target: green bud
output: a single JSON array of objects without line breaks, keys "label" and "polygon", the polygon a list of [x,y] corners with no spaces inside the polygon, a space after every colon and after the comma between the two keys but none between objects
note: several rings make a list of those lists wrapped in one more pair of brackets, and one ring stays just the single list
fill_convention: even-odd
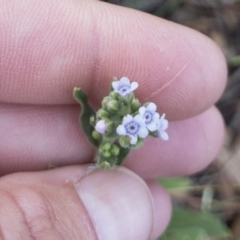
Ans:
[{"label": "green bud", "polygon": [[133,146],[134,148],[138,148],[143,146],[144,140],[140,138],[138,138],[137,143],[134,145]]},{"label": "green bud", "polygon": [[107,104],[107,109],[109,112],[113,112],[114,113],[119,111],[121,107],[120,102],[116,100],[110,100]]},{"label": "green bud", "polygon": [[97,113],[97,117],[104,120],[107,119],[109,119],[109,115],[110,117],[109,113],[101,108],[102,109],[99,109]]},{"label": "green bud", "polygon": [[114,123],[112,122],[108,122],[107,125],[107,133],[109,133],[113,131],[114,129]]},{"label": "green bud", "polygon": [[92,137],[97,140],[101,140],[102,137],[100,133],[94,130],[92,133]]},{"label": "green bud", "polygon": [[111,97],[107,96],[106,98],[105,96],[102,102],[102,104],[103,108],[107,110],[108,105],[107,107],[107,105],[110,100],[111,102]]},{"label": "green bud", "polygon": [[116,145],[112,145],[111,152],[112,155],[117,156],[118,155],[120,150],[118,146]]},{"label": "green bud", "polygon": [[102,155],[107,158],[109,158],[111,155],[110,151],[105,150],[105,151],[102,152]]},{"label": "green bud", "polygon": [[111,98],[117,100],[118,100],[120,95],[118,94],[120,93],[115,92],[111,92],[110,95]]},{"label": "green bud", "polygon": [[111,144],[109,143],[104,143],[101,147],[102,149],[107,151],[111,149]]},{"label": "green bud", "polygon": [[141,106],[139,100],[135,98],[134,98],[130,106],[131,108],[131,110],[133,113],[139,110],[140,106]]},{"label": "green bud", "polygon": [[111,167],[109,163],[110,162],[105,161],[98,164],[98,166],[99,168],[104,169],[110,169]]},{"label": "green bud", "polygon": [[127,106],[129,103],[129,102],[128,98],[124,97],[120,95],[119,96],[119,100],[123,105]]},{"label": "green bud", "polygon": [[90,122],[89,120],[91,126],[93,126],[93,128],[96,124],[94,115],[93,117],[92,115],[90,118]]},{"label": "green bud", "polygon": [[99,151],[101,154],[103,156],[107,158],[109,158],[111,155],[110,148],[111,150],[111,144],[109,143],[103,143],[105,144],[101,144],[99,147]]},{"label": "green bud", "polygon": [[119,144],[124,148],[126,148],[130,146],[130,137],[128,136],[122,136],[124,137],[120,137],[119,140]]}]

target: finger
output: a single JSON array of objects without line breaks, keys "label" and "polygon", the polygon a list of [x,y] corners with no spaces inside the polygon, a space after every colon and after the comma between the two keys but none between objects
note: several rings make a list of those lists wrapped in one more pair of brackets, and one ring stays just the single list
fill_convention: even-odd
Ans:
[{"label": "finger", "polygon": [[[1,198],[1,202],[5,207],[0,209],[1,215],[0,224],[2,231],[2,235],[6,236],[10,239],[98,239],[110,240],[115,239],[135,239],[144,240],[148,239],[152,231],[153,219],[153,203],[151,194],[146,184],[137,176],[128,170],[121,168],[115,169],[112,171],[96,171],[86,174],[86,167],[68,167],[44,172],[32,173],[20,173],[14,174],[1,178],[0,184]],[[154,199],[154,202],[161,201],[169,207],[169,200],[162,194],[156,194],[152,197],[162,198],[166,200]],[[160,224],[166,225],[166,220],[162,219]],[[9,226],[17,226],[14,228],[9,229]],[[9,225],[8,219],[11,219],[11,224]]]},{"label": "finger", "polygon": [[87,140],[78,122],[79,112],[79,108],[64,106],[51,106],[47,107],[27,106],[20,106],[8,104],[0,104],[0,129],[1,134],[0,143],[0,152],[1,156],[0,169],[0,174],[6,174],[11,172],[20,171],[43,170],[47,169],[52,165],[58,166],[85,163],[93,160],[94,152],[95,150]]},{"label": "finger", "polygon": [[180,119],[192,116],[208,108],[218,99],[223,90],[226,80],[226,65],[223,55],[213,42],[201,34],[188,28],[133,10],[95,1],[57,1],[38,0],[33,2],[13,0],[9,2],[1,0],[0,23],[3,37],[0,41],[0,66],[1,70],[0,77],[0,101],[20,103],[53,104],[64,104],[73,103],[72,94],[73,87],[78,86],[90,94],[92,102],[99,103],[106,93],[113,76],[119,77],[127,76],[131,79],[140,83],[141,88],[136,92],[142,101],[151,101],[156,102],[162,112],[166,112],[169,119]]},{"label": "finger", "polygon": [[138,151],[134,151],[125,163],[126,166],[144,178],[168,177],[173,176],[190,175],[203,169],[213,161],[219,152],[223,142],[224,132],[224,125],[222,117],[218,110],[214,106],[203,113],[197,116],[187,120],[170,123],[168,132],[171,140],[163,142],[158,139],[149,139],[143,148]]},{"label": "finger", "polygon": [[[1,174],[17,171],[21,171],[47,169],[50,163],[57,166],[93,162],[96,150],[90,146],[79,125],[78,120],[78,108],[72,107],[31,107],[23,106],[21,107],[1,104],[0,111],[0,131],[2,136],[0,139],[0,151],[1,155],[0,170]],[[131,153],[125,161],[126,166],[145,178],[191,174],[200,170],[211,162],[218,152],[222,142],[224,132],[222,118],[219,113],[215,108],[211,108],[200,115],[190,119],[170,123],[168,131],[171,140],[165,142],[158,139],[148,138],[142,148],[138,149],[133,149]]]},{"label": "finger", "polygon": [[150,240],[156,240],[164,231],[167,227],[168,224],[170,220],[172,206],[171,205],[171,200],[169,195],[163,187],[159,186],[159,184],[152,180],[148,180],[147,183],[153,197],[155,210],[154,213],[154,222],[153,229],[151,235]]}]

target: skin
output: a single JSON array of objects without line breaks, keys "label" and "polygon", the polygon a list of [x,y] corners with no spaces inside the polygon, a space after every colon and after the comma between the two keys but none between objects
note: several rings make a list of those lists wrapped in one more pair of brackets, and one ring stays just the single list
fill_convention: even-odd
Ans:
[{"label": "skin", "polygon": [[[222,93],[226,82],[227,71],[224,57],[216,45],[206,37],[195,31],[171,22],[136,11],[93,0],[38,0],[34,1],[0,0],[0,91],[0,155],[0,195],[0,239],[121,239],[156,239],[164,230],[169,222],[171,211],[171,204],[169,196],[163,188],[154,182],[153,178],[193,174],[205,167],[213,160],[221,147],[224,131],[222,118],[217,109],[213,106]],[[124,166],[108,171],[90,171],[88,163],[92,162],[95,151],[86,140],[78,123],[79,106],[72,99],[72,91],[75,86],[81,86],[89,95],[91,101],[96,108],[106,94],[113,75],[120,79],[123,75],[139,83],[139,87],[135,92],[141,102],[151,101],[156,103],[160,113],[165,112],[170,123],[168,131],[170,138],[168,142],[148,138],[143,148],[133,151],[126,160]],[[63,167],[53,170],[46,170],[51,163]]]}]

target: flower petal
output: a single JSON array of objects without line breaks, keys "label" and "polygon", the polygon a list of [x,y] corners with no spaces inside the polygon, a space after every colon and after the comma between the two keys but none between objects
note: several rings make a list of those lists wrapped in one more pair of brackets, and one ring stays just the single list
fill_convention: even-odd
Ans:
[{"label": "flower petal", "polygon": [[132,116],[128,114],[129,115],[126,115],[123,119],[122,124],[125,125],[132,121],[133,120],[133,116]]},{"label": "flower petal", "polygon": [[161,116],[160,120],[164,119],[166,115],[165,113]]},{"label": "flower petal", "polygon": [[168,134],[164,131],[159,131],[159,136],[161,139],[166,141],[170,139],[169,138]]},{"label": "flower petal", "polygon": [[151,102],[150,102],[147,107],[148,110],[152,112],[155,112],[157,108],[156,104],[155,104]]},{"label": "flower petal", "polygon": [[162,129],[165,130],[168,128],[168,120],[164,119],[162,121]]},{"label": "flower petal", "polygon": [[116,130],[119,135],[126,135],[126,130],[124,126],[123,125],[119,125]]},{"label": "flower petal", "polygon": [[147,124],[147,126],[148,130],[152,132],[157,130],[157,124],[154,122],[149,123],[151,124]]},{"label": "flower petal", "polygon": [[156,111],[153,116],[153,120],[156,124],[158,121],[160,116],[158,112],[157,114]]},{"label": "flower petal", "polygon": [[130,143],[132,144],[136,144],[137,142],[137,136],[129,135],[131,139]]},{"label": "flower petal", "polygon": [[120,81],[122,85],[126,85],[130,87],[130,80],[126,77],[122,77],[120,80]]},{"label": "flower petal", "polygon": [[113,89],[116,91],[118,90],[118,81],[113,81],[112,84]]},{"label": "flower petal", "polygon": [[141,127],[143,128],[140,128],[138,132],[138,136],[141,138],[146,138],[147,137],[149,132],[148,131],[146,127]]},{"label": "flower petal", "polygon": [[145,115],[144,114],[146,110],[147,109],[143,106],[138,109],[140,110],[138,110],[141,115]]},{"label": "flower petal", "polygon": [[145,125],[145,120],[141,115],[137,115],[134,117],[134,121],[135,121],[141,126],[139,127],[144,127]]},{"label": "flower petal", "polygon": [[132,82],[131,85],[130,89],[132,90],[130,91],[134,91],[137,87],[138,89],[138,83],[136,82]]}]

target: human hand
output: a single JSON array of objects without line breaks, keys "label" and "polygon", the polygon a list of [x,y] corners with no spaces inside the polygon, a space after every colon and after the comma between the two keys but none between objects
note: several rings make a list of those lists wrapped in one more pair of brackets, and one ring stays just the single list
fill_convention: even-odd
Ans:
[{"label": "human hand", "polygon": [[[223,55],[211,41],[199,33],[179,25],[136,11],[96,1],[84,0],[75,1],[55,0],[18,1],[14,0],[6,1],[0,0],[0,21],[1,36],[0,45],[0,152],[1,156],[0,171],[1,175],[0,184],[1,197],[0,222],[2,239],[115,239],[145,240],[149,238],[154,239],[164,230],[169,220],[171,209],[170,198],[164,190],[151,179],[144,182],[141,178],[146,179],[191,174],[207,166],[215,157],[221,145],[223,137],[223,122],[219,113],[213,105],[222,93],[226,79],[226,67]],[[94,150],[87,141],[77,121],[79,110],[72,97],[72,91],[75,86],[83,88],[89,95],[92,102],[98,107],[101,100],[106,94],[113,76],[119,77],[126,76],[139,83],[141,87],[136,92],[136,96],[142,101],[152,101],[156,103],[160,113],[165,112],[170,122],[168,143],[149,138],[143,148],[133,151],[124,164],[130,171],[122,167],[107,171],[97,170],[88,174],[86,163],[90,163],[94,157]],[[50,163],[59,166],[79,164],[82,166],[69,166],[46,171]]]}]

